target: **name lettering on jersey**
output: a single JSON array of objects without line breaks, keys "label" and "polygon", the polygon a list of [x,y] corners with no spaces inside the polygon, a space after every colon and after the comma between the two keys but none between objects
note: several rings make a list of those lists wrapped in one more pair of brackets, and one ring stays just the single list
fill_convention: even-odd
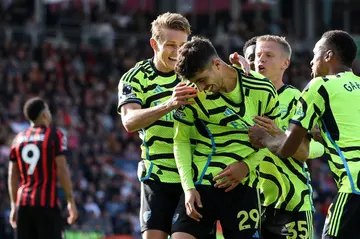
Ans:
[{"label": "name lettering on jersey", "polygon": [[280,104],[279,107],[279,111],[281,115],[282,116],[286,114],[287,114],[288,109],[288,105]]},{"label": "name lettering on jersey", "polygon": [[[171,121],[173,120],[173,116],[174,112],[176,113],[174,110],[170,112],[165,115],[160,119],[162,119],[166,121]],[[154,106],[156,106],[162,103],[161,101],[155,101],[153,102]]]},{"label": "name lettering on jersey", "polygon": [[298,107],[295,112],[295,115],[299,115],[297,116],[303,117],[304,115],[303,108],[302,107]]},{"label": "name lettering on jersey", "polygon": [[344,84],[344,87],[347,91],[352,92],[354,90],[360,90],[360,84],[357,82],[349,82],[348,84]]},{"label": "name lettering on jersey", "polygon": [[[244,123],[239,124],[239,123],[235,121],[231,121],[233,122],[228,123],[236,129],[248,129],[248,126]],[[232,110],[228,108],[224,111],[224,115],[227,116],[235,115],[235,112]]]},{"label": "name lettering on jersey", "polygon": [[25,136],[21,136],[17,138],[17,142],[19,143],[26,142],[41,141],[44,141],[45,136],[44,134],[40,134],[38,135],[32,135],[29,137]]}]

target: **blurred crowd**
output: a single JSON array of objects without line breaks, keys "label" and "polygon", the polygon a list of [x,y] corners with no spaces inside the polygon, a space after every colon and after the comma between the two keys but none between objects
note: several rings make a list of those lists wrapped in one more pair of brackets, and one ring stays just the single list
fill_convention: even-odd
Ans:
[{"label": "blurred crowd", "polygon": [[[31,34],[37,26],[31,13],[26,21],[27,31],[23,30],[20,37],[15,31],[11,39],[2,38],[0,44],[0,204],[0,238],[10,238],[12,231],[8,223],[9,205],[7,187],[7,176],[8,158],[11,142],[15,134],[29,126],[22,114],[22,106],[26,99],[33,96],[41,96],[49,103],[56,126],[61,128],[68,138],[69,152],[67,156],[71,168],[76,201],[81,212],[78,222],[69,229],[84,231],[97,231],[104,235],[127,234],[139,239],[140,231],[138,217],[139,203],[139,184],[136,179],[136,164],[140,158],[139,146],[140,142],[136,133],[127,133],[121,123],[121,118],[117,113],[117,85],[121,75],[134,65],[137,61],[151,57],[152,51],[148,43],[150,21],[155,17],[150,14],[136,13],[132,14],[116,6],[113,10],[102,16],[97,15],[96,5],[90,8],[88,29],[82,30],[87,39],[86,43],[77,42],[73,43],[64,36],[59,39],[47,41],[40,41]],[[312,57],[313,41],[293,37],[289,21],[284,20],[276,22],[259,19],[251,21],[233,20],[220,17],[212,31],[204,26],[193,29],[195,33],[208,35],[216,45],[220,55],[226,59],[229,53],[236,51],[241,52],[244,42],[252,36],[264,34],[276,34],[286,36],[294,51],[291,65],[285,75],[285,81],[303,90],[310,79],[310,70],[309,63]],[[319,159],[309,161],[310,166],[316,212],[314,217],[316,232],[321,232],[327,209],[336,191],[332,176],[326,163]],[[52,21],[67,9],[62,9],[60,5],[55,4],[47,7],[53,12],[47,16]],[[80,18],[84,16],[78,8],[71,8],[72,14]],[[63,200],[63,193],[59,189],[59,195]]]}]

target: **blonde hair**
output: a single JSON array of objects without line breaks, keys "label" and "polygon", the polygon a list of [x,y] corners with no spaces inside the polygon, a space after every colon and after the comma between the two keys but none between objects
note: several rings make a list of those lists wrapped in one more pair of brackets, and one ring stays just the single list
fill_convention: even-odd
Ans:
[{"label": "blonde hair", "polygon": [[289,60],[290,59],[292,54],[292,50],[290,45],[287,41],[285,37],[278,36],[274,35],[262,35],[264,36],[260,36],[257,38],[257,42],[266,41],[272,41],[277,43],[282,46],[282,47],[288,56]]},{"label": "blonde hair", "polygon": [[152,37],[156,40],[160,40],[162,39],[162,35],[161,30],[163,29],[167,29],[183,31],[189,35],[191,34],[190,24],[188,20],[183,16],[181,14],[175,13],[166,12],[166,13],[159,15],[151,24],[151,29]]}]

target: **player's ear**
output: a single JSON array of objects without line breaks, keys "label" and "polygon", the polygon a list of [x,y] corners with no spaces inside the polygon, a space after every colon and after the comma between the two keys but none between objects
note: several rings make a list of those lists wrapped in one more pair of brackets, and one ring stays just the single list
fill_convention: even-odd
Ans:
[{"label": "player's ear", "polygon": [[217,70],[219,70],[221,65],[221,60],[217,57],[213,59],[212,63],[214,67],[216,67]]},{"label": "player's ear", "polygon": [[286,61],[284,63],[282,68],[285,70],[290,66],[290,59],[286,59]]},{"label": "player's ear", "polygon": [[151,38],[150,40],[150,44],[151,48],[155,51],[159,51],[159,48],[155,39]]},{"label": "player's ear", "polygon": [[326,51],[324,58],[325,61],[327,62],[331,60],[334,55],[334,52],[331,50],[327,50],[329,51]]}]

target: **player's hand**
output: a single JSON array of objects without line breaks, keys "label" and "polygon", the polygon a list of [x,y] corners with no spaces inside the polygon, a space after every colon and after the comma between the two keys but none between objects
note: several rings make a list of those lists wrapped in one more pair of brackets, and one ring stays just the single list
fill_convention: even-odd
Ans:
[{"label": "player's hand", "polygon": [[16,208],[12,208],[10,212],[9,222],[12,228],[15,229],[17,228],[16,218],[17,214],[17,212]]},{"label": "player's hand", "polygon": [[68,224],[70,225],[74,223],[78,217],[78,212],[75,202],[70,202],[67,204],[67,208],[69,212],[69,217],[67,219]]},{"label": "player's hand", "polygon": [[185,204],[187,215],[193,219],[199,222],[202,217],[202,215],[196,210],[195,203],[198,208],[202,208],[202,204],[201,202],[200,195],[196,189],[195,188],[191,189],[190,189],[185,192]]},{"label": "player's hand", "polygon": [[256,116],[254,119],[254,123],[255,122],[257,126],[264,128],[271,136],[274,136],[282,134],[284,132],[274,123],[275,122],[267,117],[260,116]]},{"label": "player's hand", "polygon": [[240,55],[236,52],[235,52],[229,56],[229,60],[231,64],[235,64],[236,65],[241,66],[246,76],[247,75],[249,74],[251,69],[250,65],[246,59],[242,56]]},{"label": "player's hand", "polygon": [[180,83],[176,86],[175,87],[173,93],[171,97],[167,102],[167,106],[171,108],[172,109],[176,109],[182,105],[194,104],[196,102],[191,101],[187,101],[188,99],[195,98],[197,95],[197,90],[192,87],[186,86],[186,84],[184,83]]},{"label": "player's hand", "polygon": [[263,148],[267,147],[263,144],[263,140],[266,135],[268,135],[267,131],[263,128],[255,125],[255,126],[250,127],[248,131],[248,135],[250,139],[251,144],[255,147],[258,148]]},{"label": "player's hand", "polygon": [[324,142],[322,137],[321,134],[319,127],[316,124],[316,127],[315,125],[311,131],[311,134],[314,140],[323,144]]},{"label": "player's hand", "polygon": [[243,162],[236,162],[229,165],[218,174],[214,179],[217,183],[214,186],[218,188],[226,188],[224,192],[228,192],[232,190],[246,177],[249,172],[249,169],[247,164]]}]

